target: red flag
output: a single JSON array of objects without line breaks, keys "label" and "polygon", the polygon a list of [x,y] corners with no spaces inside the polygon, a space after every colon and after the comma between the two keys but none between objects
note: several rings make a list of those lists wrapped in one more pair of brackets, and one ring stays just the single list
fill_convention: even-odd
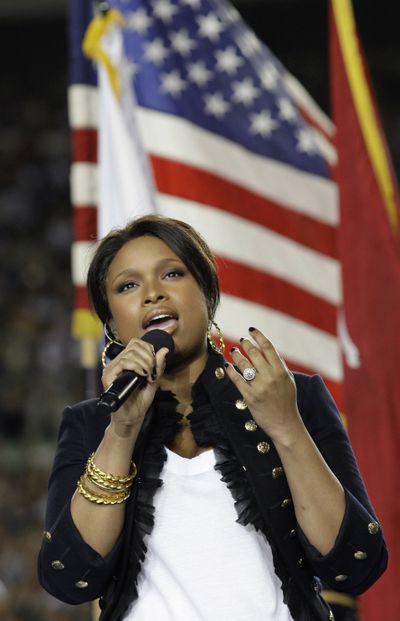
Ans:
[{"label": "red flag", "polygon": [[339,253],[343,270],[343,287],[344,299],[340,330],[345,362],[344,400],[350,434],[371,498],[382,524],[389,547],[389,568],[380,581],[361,598],[361,616],[364,621],[398,618],[400,607],[397,564],[400,556],[400,540],[395,530],[400,520],[399,472],[400,468],[400,402],[398,394],[400,347],[400,275],[399,196],[370,84],[350,5],[347,0],[331,0],[331,81],[333,114],[337,129],[338,164],[337,173],[340,201]]}]

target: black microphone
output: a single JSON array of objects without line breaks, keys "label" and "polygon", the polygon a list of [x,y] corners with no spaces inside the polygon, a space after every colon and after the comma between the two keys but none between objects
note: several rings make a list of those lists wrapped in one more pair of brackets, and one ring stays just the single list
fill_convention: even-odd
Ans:
[{"label": "black microphone", "polygon": [[[118,376],[101,396],[96,407],[102,407],[110,413],[116,411],[127,399],[133,392],[141,388],[147,381],[146,377],[139,375],[133,371],[126,370],[120,373]],[[170,334],[162,330],[156,329],[150,331],[143,336],[142,340],[152,344],[156,353],[165,346],[169,351],[166,358],[166,367],[174,351],[174,343]]]}]

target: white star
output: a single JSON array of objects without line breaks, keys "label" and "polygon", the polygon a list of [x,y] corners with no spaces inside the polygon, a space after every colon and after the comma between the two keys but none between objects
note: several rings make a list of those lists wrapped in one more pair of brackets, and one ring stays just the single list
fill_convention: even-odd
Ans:
[{"label": "white star", "polygon": [[297,119],[297,114],[296,109],[292,103],[291,100],[285,97],[278,98],[279,117],[287,121],[293,121]]},{"label": "white star", "polygon": [[155,0],[153,7],[153,11],[155,15],[165,23],[170,23],[175,14],[180,10],[168,0]]},{"label": "white star", "polygon": [[187,29],[182,29],[170,35],[172,47],[183,56],[190,54],[191,52],[197,45],[195,41],[189,37]]},{"label": "white star", "polygon": [[165,59],[168,55],[168,51],[165,47],[161,39],[162,38],[157,38],[148,43],[144,44],[144,48],[145,52],[144,55],[146,59],[155,63],[156,64],[161,64]]},{"label": "white star", "polygon": [[244,64],[243,59],[238,56],[233,46],[230,46],[224,50],[219,50],[215,52],[215,56],[217,60],[217,68],[221,71],[225,71],[227,74],[232,75],[236,73],[238,68],[239,67]]},{"label": "white star", "polygon": [[269,137],[274,129],[276,129],[279,125],[279,123],[271,117],[271,112],[264,110],[258,113],[254,113],[250,115],[251,124],[249,132],[256,135],[258,134],[264,137]]},{"label": "white star", "polygon": [[232,85],[233,93],[232,98],[235,103],[241,103],[247,106],[253,104],[255,98],[259,96],[260,90],[256,88],[251,78],[245,78],[244,80],[235,82]]},{"label": "white star", "polygon": [[204,61],[198,61],[195,63],[188,64],[188,76],[190,80],[200,87],[204,87],[207,83],[213,76],[213,73],[207,69]]},{"label": "white star", "polygon": [[231,106],[227,101],[225,101],[222,93],[206,94],[204,98],[206,104],[205,108],[205,112],[219,119],[223,117],[227,113]]},{"label": "white star", "polygon": [[279,72],[275,66],[272,62],[268,61],[262,68],[260,72],[260,79],[262,84],[266,89],[271,91],[276,88],[279,76]]},{"label": "white star", "polygon": [[223,29],[223,25],[222,24],[215,13],[210,13],[207,15],[198,17],[197,21],[199,25],[199,34],[209,39],[214,42],[219,38],[219,36]]},{"label": "white star", "polygon": [[127,28],[135,32],[142,34],[146,32],[151,24],[153,20],[149,17],[143,8],[139,8],[138,10],[133,12],[129,12],[127,18]]},{"label": "white star", "polygon": [[296,133],[296,138],[298,142],[297,149],[301,152],[306,153],[309,155],[316,153],[318,149],[315,139],[311,130],[306,128],[301,128]]},{"label": "white star", "polygon": [[201,0],[180,0],[181,4],[189,6],[194,10],[199,9],[201,6]]},{"label": "white star", "polygon": [[161,74],[161,90],[170,94],[173,96],[179,96],[186,87],[186,82],[182,79],[178,70],[173,70],[170,72]]}]

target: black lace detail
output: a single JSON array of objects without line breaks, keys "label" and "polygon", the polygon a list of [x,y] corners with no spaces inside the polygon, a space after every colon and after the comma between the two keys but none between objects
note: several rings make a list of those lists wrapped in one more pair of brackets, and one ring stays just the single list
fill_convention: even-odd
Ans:
[{"label": "black lace detail", "polygon": [[155,403],[152,424],[149,433],[149,439],[144,455],[140,475],[136,481],[137,489],[134,521],[128,562],[129,586],[122,594],[121,609],[125,612],[130,604],[138,598],[138,579],[142,564],[147,553],[146,536],[150,535],[154,526],[155,507],[153,501],[156,491],[162,486],[161,473],[167,458],[165,446],[176,436],[182,416],[175,411],[176,403],[171,394],[167,396],[160,391],[159,398]]},{"label": "black lace detail", "polygon": [[[222,429],[217,416],[203,391],[196,385],[193,394],[193,412],[187,416],[197,445],[204,447],[213,447],[216,458],[215,468],[221,475],[221,479],[227,486],[232,496],[238,517],[237,522],[244,526],[250,524],[265,534],[272,549],[275,572],[281,579],[284,598],[292,616],[297,621],[313,621],[312,613],[306,611],[304,597],[278,554],[273,540],[269,534],[244,470],[239,462]],[[144,454],[140,476],[136,484],[138,486],[130,552],[128,563],[128,588],[124,589],[119,608],[121,614],[118,619],[122,618],[130,604],[138,598],[138,578],[147,551],[146,536],[150,535],[154,526],[155,507],[153,502],[155,493],[162,485],[161,474],[167,457],[165,446],[171,444],[179,429],[183,416],[176,412],[176,401],[171,393],[159,391],[154,404],[154,413],[148,441]]]}]

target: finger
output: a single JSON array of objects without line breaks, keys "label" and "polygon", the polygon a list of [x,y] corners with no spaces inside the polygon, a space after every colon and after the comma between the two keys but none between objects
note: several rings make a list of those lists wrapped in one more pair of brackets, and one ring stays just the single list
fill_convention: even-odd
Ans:
[{"label": "finger", "polygon": [[155,357],[148,352],[138,351],[134,348],[129,350],[125,350],[115,359],[106,366],[103,373],[103,380],[107,383],[111,383],[123,371],[132,371],[142,376],[147,377],[148,381],[152,381],[152,374],[155,375]]},{"label": "finger", "polygon": [[241,373],[237,371],[233,365],[227,362],[225,365],[227,375],[239,391],[244,398],[246,398],[246,393],[248,394],[249,385],[247,381],[242,377]]},{"label": "finger", "polygon": [[261,353],[262,356],[268,364],[273,366],[282,364],[283,360],[275,348],[272,342],[259,330],[257,328],[251,327],[249,331],[257,346],[254,351],[254,344],[248,339],[242,339],[241,344],[245,352],[250,355],[257,355],[256,351]]},{"label": "finger", "polygon": [[248,340],[244,339],[241,339],[241,345],[245,353],[242,353],[238,348],[233,348],[230,352],[235,365],[243,376],[245,369],[254,368],[257,374],[268,372],[269,365],[264,358],[257,345]]}]

